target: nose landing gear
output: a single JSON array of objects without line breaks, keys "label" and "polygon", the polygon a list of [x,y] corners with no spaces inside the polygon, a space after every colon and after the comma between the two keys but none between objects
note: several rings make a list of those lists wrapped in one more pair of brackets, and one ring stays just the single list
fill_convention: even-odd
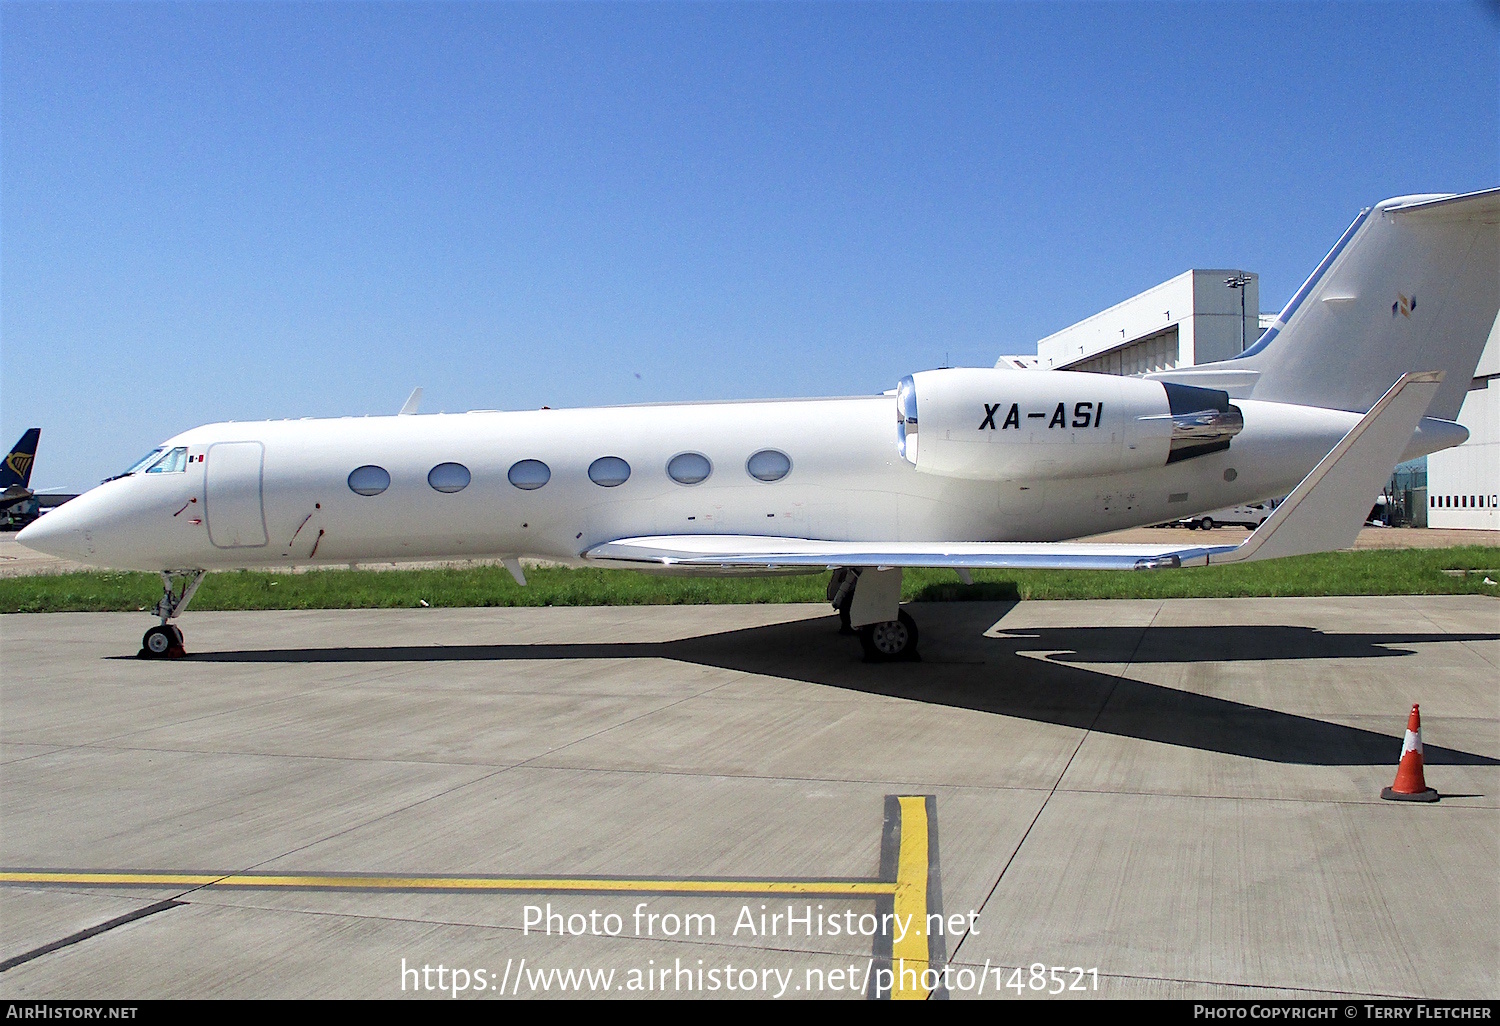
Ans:
[{"label": "nose landing gear", "polygon": [[161,658],[180,657],[186,654],[184,649],[182,632],[175,625],[165,624],[150,628],[143,636],[141,658]]},{"label": "nose landing gear", "polygon": [[183,635],[180,629],[169,622],[186,609],[206,574],[203,570],[165,571],[161,573],[164,593],[154,611],[161,620],[160,625],[150,628],[143,636],[139,658],[180,658],[186,655]]}]

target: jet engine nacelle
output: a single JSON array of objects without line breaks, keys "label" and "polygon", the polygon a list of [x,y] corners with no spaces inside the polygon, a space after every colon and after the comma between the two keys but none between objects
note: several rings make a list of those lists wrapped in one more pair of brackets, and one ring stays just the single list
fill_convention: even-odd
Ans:
[{"label": "jet engine nacelle", "polygon": [[1079,477],[1152,468],[1228,448],[1244,421],[1225,391],[1102,374],[979,368],[955,368],[914,373],[901,381],[897,390],[897,443],[902,456],[923,473],[976,480],[999,480]]}]

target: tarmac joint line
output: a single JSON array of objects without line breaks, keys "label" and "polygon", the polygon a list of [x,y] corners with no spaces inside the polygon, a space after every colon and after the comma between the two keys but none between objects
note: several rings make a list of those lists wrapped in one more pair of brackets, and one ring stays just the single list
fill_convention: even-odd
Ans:
[{"label": "tarmac joint line", "polygon": [[62,948],[68,947],[103,933],[185,903],[168,898],[86,929],[0,962],[0,973]]}]

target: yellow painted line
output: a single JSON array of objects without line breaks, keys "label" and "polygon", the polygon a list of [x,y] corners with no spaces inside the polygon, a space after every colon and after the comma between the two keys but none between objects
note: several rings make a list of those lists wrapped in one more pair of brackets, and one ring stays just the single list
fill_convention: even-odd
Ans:
[{"label": "yellow painted line", "polygon": [[893,940],[892,952],[893,986],[891,996],[893,1000],[924,1000],[930,992],[922,985],[923,974],[929,965],[929,940],[927,936],[927,907],[929,864],[929,829],[925,797],[899,797],[900,811],[900,837],[893,905],[897,923],[909,923],[905,936]]},{"label": "yellow painted line", "polygon": [[0,883],[28,883],[132,886],[144,885],[161,886],[205,886],[223,878],[223,874],[204,875],[152,873],[68,873],[25,871],[7,871],[0,874]]},{"label": "yellow painted line", "polygon": [[[931,940],[927,934],[932,854],[929,843],[931,832],[926,796],[887,796],[897,801],[898,835],[894,880],[852,879],[765,880],[761,879],[666,879],[594,877],[526,877],[415,875],[196,873],[150,871],[114,871],[0,870],[0,886],[29,884],[116,887],[280,889],[407,892],[438,891],[481,893],[567,893],[785,897],[878,898],[889,896],[898,922],[907,924],[906,935],[891,938],[891,999],[921,1000],[931,996],[923,977],[931,967]],[[888,840],[882,846],[882,864],[890,866]],[[884,957],[877,940],[876,956]]]},{"label": "yellow painted line", "polygon": [[[200,874],[133,872],[78,872],[0,871],[0,884],[52,884],[65,885],[262,888],[301,888],[410,891],[435,890],[491,892],[551,892],[642,893],[673,895],[711,894],[769,896],[790,895],[812,895],[836,897],[873,897],[895,894],[900,884],[882,881],[766,881],[735,879],[711,880],[661,880],[576,877],[572,878],[316,875]],[[923,858],[925,866],[925,819],[923,815]],[[925,906],[925,867],[922,898]]]}]

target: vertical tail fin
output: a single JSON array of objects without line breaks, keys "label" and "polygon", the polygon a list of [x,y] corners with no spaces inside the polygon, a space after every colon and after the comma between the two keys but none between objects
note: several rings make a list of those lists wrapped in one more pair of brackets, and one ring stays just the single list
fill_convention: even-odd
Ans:
[{"label": "vertical tail fin", "polygon": [[7,489],[16,486],[28,488],[41,428],[33,427],[26,431],[0,465],[0,489]]},{"label": "vertical tail fin", "polygon": [[1394,381],[1407,373],[1438,369],[1446,375],[1427,415],[1454,420],[1500,311],[1500,188],[1456,196],[1415,196],[1390,199],[1362,212],[1260,340],[1236,359],[1193,368],[1191,377],[1223,371],[1254,382],[1243,397],[1366,413]]}]

